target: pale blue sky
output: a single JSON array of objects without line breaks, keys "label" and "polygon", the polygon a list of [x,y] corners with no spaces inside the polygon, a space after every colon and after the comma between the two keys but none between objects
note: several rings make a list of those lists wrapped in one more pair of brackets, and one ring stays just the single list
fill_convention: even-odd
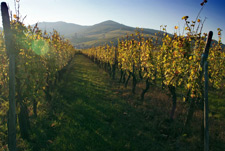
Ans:
[{"label": "pale blue sky", "polygon": [[[175,25],[180,25],[182,28],[185,22],[180,19],[186,15],[190,16],[190,20],[194,20],[196,17],[201,7],[200,4],[203,0],[20,0],[20,11],[23,16],[27,15],[27,18],[25,20],[25,24],[33,24],[37,22],[48,21],[54,22],[55,21],[63,21],[83,25],[91,25],[96,24],[102,22],[106,20],[113,20],[120,23],[130,26],[135,27],[140,27],[156,29],[160,30],[160,25],[167,25],[168,32],[173,33]],[[214,31],[214,38],[217,39],[217,28],[221,28],[225,31],[225,0],[208,0],[208,2],[200,15],[203,20],[206,16],[208,18],[204,25],[204,32],[208,32],[210,30]],[[11,9],[14,13],[14,0],[8,0],[6,1],[10,6]],[[225,43],[225,32],[222,33],[222,42]]]}]

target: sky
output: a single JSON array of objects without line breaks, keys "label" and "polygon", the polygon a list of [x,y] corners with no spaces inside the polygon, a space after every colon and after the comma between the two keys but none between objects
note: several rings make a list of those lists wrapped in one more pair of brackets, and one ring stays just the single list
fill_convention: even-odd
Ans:
[{"label": "sky", "polygon": [[[181,19],[184,16],[189,16],[189,21],[195,20],[198,13],[201,8],[200,3],[204,0],[20,0],[20,12],[23,17],[27,15],[24,22],[26,25],[44,21],[49,22],[61,21],[83,25],[92,25],[108,20],[112,20],[125,25],[135,27],[145,28],[149,28],[159,30],[161,25],[167,25],[167,31],[170,33],[174,33],[174,26],[178,26],[182,32],[185,21]],[[203,27],[203,32],[208,33],[210,30],[214,32],[214,39],[218,39],[217,28],[221,28],[223,30],[222,35],[222,42],[225,43],[225,0],[208,0],[202,11],[199,18],[203,20],[207,17]],[[13,13],[15,13],[14,0],[6,0],[5,2],[8,4]]]}]

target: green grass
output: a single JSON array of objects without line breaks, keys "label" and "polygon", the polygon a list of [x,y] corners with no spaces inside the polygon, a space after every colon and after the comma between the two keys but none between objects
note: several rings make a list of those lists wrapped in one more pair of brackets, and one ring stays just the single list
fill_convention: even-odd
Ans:
[{"label": "green grass", "polygon": [[153,125],[151,120],[146,120],[146,119],[142,112],[132,107],[124,100],[119,97],[116,92],[112,90],[112,81],[109,80],[109,76],[103,70],[99,68],[88,59],[81,55],[77,55],[64,76],[64,80],[59,84],[57,88],[60,94],[60,99],[56,100],[58,105],[56,105],[55,112],[56,119],[49,123],[51,131],[54,135],[46,146],[42,148],[33,150],[75,151],[83,151],[87,150],[94,151],[117,151],[135,150],[142,151],[151,150],[155,151],[168,150],[173,150],[169,144],[160,133]]},{"label": "green grass", "polygon": [[[44,113],[39,114],[37,121],[33,123],[31,140],[28,146],[34,151],[124,151],[176,151],[203,150],[203,142],[201,138],[201,118],[199,119],[201,113],[197,112],[192,124],[190,133],[186,134],[181,134],[185,115],[181,112],[177,113],[176,119],[172,122],[168,120],[170,111],[171,101],[166,96],[165,92],[161,92],[157,90],[151,89],[150,96],[158,96],[149,100],[148,95],[143,105],[136,95],[131,95],[129,87],[125,89],[122,85],[112,80],[106,72],[83,55],[77,55],[68,68],[61,82],[59,82],[55,88],[56,94],[53,101],[43,106]],[[224,118],[224,102],[221,101],[220,94],[209,94],[210,105],[210,149],[218,151],[224,148],[224,122],[220,120]]]}]

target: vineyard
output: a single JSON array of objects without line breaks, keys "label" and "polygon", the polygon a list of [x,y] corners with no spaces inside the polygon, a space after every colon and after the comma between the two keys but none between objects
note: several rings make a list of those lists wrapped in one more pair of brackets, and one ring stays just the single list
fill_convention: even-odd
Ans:
[{"label": "vineyard", "polygon": [[[72,44],[55,30],[51,34],[38,29],[38,25],[25,27],[18,14],[14,14],[11,18],[9,31],[5,28],[0,34],[0,150],[16,150],[123,150],[203,150],[204,130],[205,100],[209,98],[209,150],[221,150],[225,147],[224,126],[225,111],[224,107],[225,81],[225,51],[222,47],[221,36],[222,29],[218,28],[214,36],[218,36],[219,41],[211,40],[213,32],[201,33],[204,22],[197,17],[195,21],[188,21],[188,16],[183,17],[186,35],[181,35],[178,31],[178,26],[174,27],[175,31],[173,35],[167,33],[167,26],[161,26],[162,30],[153,37],[143,34],[143,29],[137,29],[135,34],[129,35],[119,38],[117,44],[113,43],[87,49],[76,50]],[[10,86],[11,74],[11,60],[15,56],[15,114],[11,112],[10,107],[12,90]],[[16,117],[10,125],[11,115]],[[15,129],[10,129],[14,122]],[[2,7],[7,5],[2,3]],[[8,40],[7,36],[11,36]]]},{"label": "vineyard", "polygon": [[[201,33],[195,34],[190,30],[187,36],[179,36],[175,33],[173,37],[171,37],[167,34],[157,35],[163,39],[144,38],[140,32],[137,32],[136,35],[127,36],[125,40],[119,40],[118,46],[100,46],[96,48],[87,49],[81,51],[99,65],[107,70],[114,79],[115,77],[115,72],[119,71],[120,77],[119,81],[125,84],[125,88],[132,77],[132,93],[135,94],[137,82],[145,81],[146,87],[142,92],[140,97],[143,102],[145,93],[152,87],[161,85],[162,89],[167,88],[172,97],[173,105],[170,118],[173,119],[178,93],[181,97],[182,101],[192,104],[192,103],[202,105],[204,93],[203,89],[204,85],[203,68],[201,60],[206,45],[205,41],[207,34],[201,37]],[[225,74],[224,70],[225,66],[225,54],[221,46],[221,40],[217,44],[213,43],[213,46],[210,48],[208,56],[209,64],[209,85],[210,89],[221,90],[224,86],[224,78]],[[218,34],[220,35],[220,29],[218,29]]]},{"label": "vineyard", "polygon": [[[128,35],[124,38],[118,40],[118,46],[111,45],[101,46],[80,51],[90,58],[94,62],[106,70],[113,79],[115,79],[115,73],[119,74],[119,82],[124,83],[124,87],[127,87],[131,78],[132,80],[132,94],[136,94],[137,84],[145,82],[145,87],[142,86],[138,99],[143,102],[146,93],[157,87],[161,87],[161,90],[167,93],[171,96],[171,106],[169,119],[171,123],[175,118],[177,103],[182,108],[187,108],[183,122],[184,124],[179,133],[189,133],[188,129],[190,128],[193,116],[196,112],[202,111],[204,114],[204,120],[201,125],[207,132],[208,126],[204,125],[208,122],[208,102],[208,88],[211,93],[216,92],[223,91],[225,87],[224,81],[225,77],[225,53],[222,49],[221,36],[221,29],[217,28],[219,43],[213,43],[210,48],[210,43],[206,43],[206,38],[210,39],[212,36],[212,31],[208,34],[201,31],[204,22],[197,17],[195,21],[188,21],[189,16],[185,16],[181,19],[185,21],[186,37],[177,33],[178,26],[174,27],[176,31],[173,35],[167,34],[166,30],[166,26],[162,26],[164,31],[156,34],[157,38],[149,37],[145,36],[140,29],[137,29],[136,34]],[[209,60],[209,64],[203,61]],[[207,135],[205,132],[204,137],[208,137]],[[203,6],[207,1],[202,4]]]},{"label": "vineyard", "polygon": [[[68,40],[62,38],[57,31],[53,31],[51,34],[43,33],[39,30],[37,26],[33,27],[25,27],[25,25],[19,21],[18,15],[14,15],[11,24],[12,36],[14,40],[12,48],[15,54],[16,58],[16,73],[15,77],[16,81],[16,109],[18,113],[18,124],[20,131],[21,138],[25,139],[29,139],[29,135],[28,133],[31,128],[30,120],[36,119],[39,112],[43,112],[43,110],[39,110],[46,100],[52,101],[53,89],[56,82],[59,81],[64,69],[68,64],[75,54],[75,50]],[[8,100],[9,92],[9,56],[8,58],[10,52],[6,49],[4,37],[3,33],[1,31],[0,41],[1,51],[0,55],[1,59],[0,74],[0,81],[1,85],[0,89],[1,93],[0,115],[1,119],[0,124],[1,136],[0,143],[3,148],[8,148],[6,147],[7,133],[7,117],[9,106],[9,98]],[[32,118],[29,118],[31,107],[33,111]]]}]

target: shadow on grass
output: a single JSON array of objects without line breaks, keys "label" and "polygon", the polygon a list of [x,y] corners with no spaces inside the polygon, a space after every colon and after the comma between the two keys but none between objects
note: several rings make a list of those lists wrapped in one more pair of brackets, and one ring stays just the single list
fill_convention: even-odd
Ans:
[{"label": "shadow on grass", "polygon": [[88,59],[81,55],[77,55],[71,64],[67,72],[64,76],[62,81],[56,88],[60,95],[53,101],[55,109],[52,115],[45,117],[45,121],[41,121],[35,126],[39,128],[34,136],[37,141],[33,149],[33,150],[64,151],[83,151],[87,150],[94,151],[124,151],[128,150],[149,151],[173,150],[173,149],[153,124],[150,120],[146,120],[142,113],[132,107],[123,100],[111,89],[112,85],[107,73],[100,69]]}]

